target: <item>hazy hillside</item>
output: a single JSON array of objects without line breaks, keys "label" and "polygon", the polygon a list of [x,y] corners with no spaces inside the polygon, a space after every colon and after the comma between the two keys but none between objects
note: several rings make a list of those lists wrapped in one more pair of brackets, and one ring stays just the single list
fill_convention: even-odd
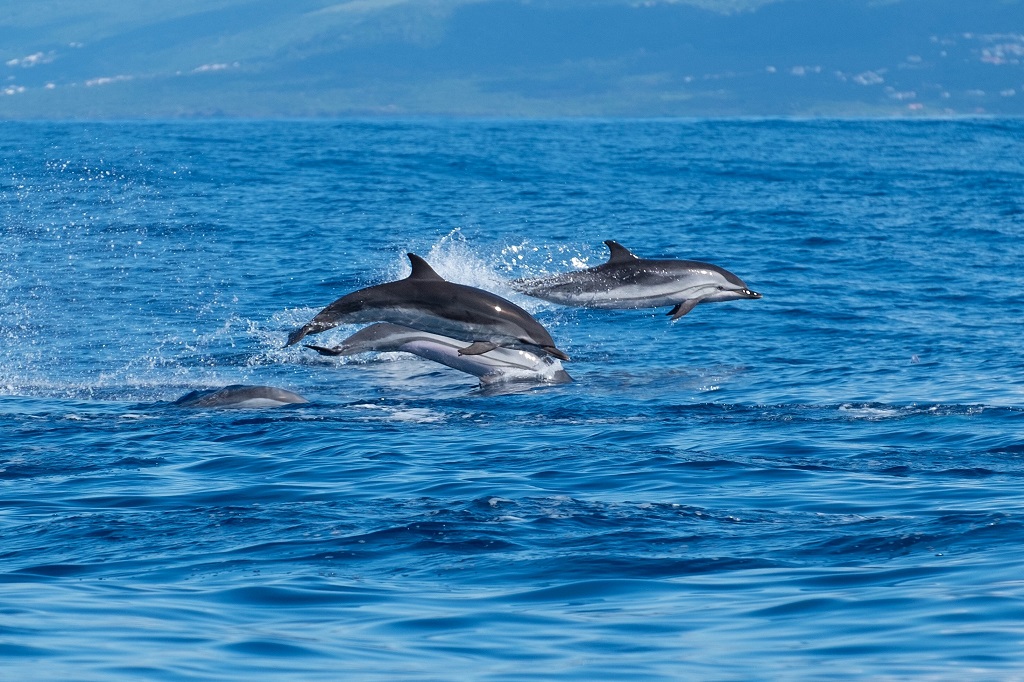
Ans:
[{"label": "hazy hillside", "polygon": [[937,115],[984,113],[1024,116],[1024,2],[1020,0],[776,0],[695,0],[691,2],[456,0],[292,0],[142,2],[134,6],[95,0],[45,1],[20,5],[0,19],[0,116],[7,118],[230,116],[324,116],[374,113],[540,116],[581,115],[671,116],[676,115]]}]

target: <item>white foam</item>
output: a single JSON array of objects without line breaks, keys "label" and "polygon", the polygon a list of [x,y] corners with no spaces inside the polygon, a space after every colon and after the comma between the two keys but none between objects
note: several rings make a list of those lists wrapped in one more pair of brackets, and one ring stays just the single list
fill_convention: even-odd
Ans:
[{"label": "white foam", "polygon": [[857,419],[874,420],[880,420],[895,417],[900,415],[900,410],[893,408],[882,408],[863,406],[857,406],[850,404],[844,404],[839,407],[840,411],[846,413],[847,416]]},{"label": "white foam", "polygon": [[[533,314],[541,310],[560,309],[556,304],[523,295],[510,287],[510,280],[522,276],[540,276],[571,269],[570,261],[580,255],[571,247],[554,247],[558,255],[552,255],[551,248],[532,245],[527,241],[503,247],[497,254],[477,251],[466,239],[459,228],[455,228],[432,245],[426,254],[420,254],[439,275],[452,282],[478,288],[493,293],[509,300]],[[392,280],[406,277],[412,270],[403,253],[398,265],[389,273]],[[536,265],[536,260],[543,260],[550,268]]]},{"label": "white foam", "polygon": [[368,415],[360,419],[364,421],[386,421],[429,424],[443,422],[446,418],[444,414],[427,408],[395,407],[391,406],[368,404],[358,404],[351,407],[373,411],[378,411],[382,414]]}]

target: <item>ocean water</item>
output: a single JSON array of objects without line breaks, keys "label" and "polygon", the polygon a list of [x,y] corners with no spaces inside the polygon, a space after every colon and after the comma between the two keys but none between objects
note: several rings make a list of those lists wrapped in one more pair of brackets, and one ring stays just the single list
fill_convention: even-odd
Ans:
[{"label": "ocean water", "polygon": [[[979,119],[939,121],[341,121],[1,124],[0,149],[0,678],[37,680],[468,679],[1024,679],[1024,244],[1024,121]],[[406,274],[406,251],[424,256],[446,278],[494,291],[529,309],[572,357],[570,385],[479,387],[474,377],[397,352],[335,359],[284,344],[287,334],[340,295]],[[604,239],[616,239],[641,256],[709,260],[737,274],[764,299],[702,305],[674,324],[660,310],[608,311],[565,308],[515,294],[506,282],[604,262]],[[181,409],[170,402],[191,390],[235,383],[267,384],[299,392],[311,403],[253,410]],[[329,346],[358,328],[341,326],[314,339]]]}]

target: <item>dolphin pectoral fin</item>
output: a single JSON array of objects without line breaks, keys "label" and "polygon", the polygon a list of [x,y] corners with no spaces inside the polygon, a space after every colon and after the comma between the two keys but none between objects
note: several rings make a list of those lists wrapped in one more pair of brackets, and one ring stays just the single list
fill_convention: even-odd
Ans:
[{"label": "dolphin pectoral fin", "polygon": [[339,347],[333,348],[304,344],[305,347],[311,349],[324,356],[336,356],[344,354],[344,351]]},{"label": "dolphin pectoral fin", "polygon": [[470,345],[457,351],[459,355],[479,355],[498,348],[497,344],[487,341],[477,341]]},{"label": "dolphin pectoral fin", "polygon": [[570,357],[565,353],[554,346],[542,346],[543,350],[549,355],[564,361],[570,361]]},{"label": "dolphin pectoral fin", "polygon": [[672,321],[677,320],[691,311],[697,304],[701,302],[702,298],[693,298],[680,303],[673,307],[667,314],[671,316]]}]

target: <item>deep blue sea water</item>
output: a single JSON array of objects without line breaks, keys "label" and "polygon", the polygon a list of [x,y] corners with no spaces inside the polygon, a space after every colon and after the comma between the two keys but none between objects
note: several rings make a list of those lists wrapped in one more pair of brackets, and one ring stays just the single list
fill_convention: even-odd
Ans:
[{"label": "deep blue sea water", "polygon": [[[468,679],[1024,679],[1024,121],[395,121],[0,124],[0,678],[37,680]],[[484,390],[468,375],[404,354],[325,359],[301,347],[282,348],[287,334],[343,293],[405,275],[407,250],[421,254],[449,279],[503,294],[531,311],[571,356],[572,385]],[[703,305],[674,324],[659,310],[613,311],[567,309],[513,293],[506,281],[603,263],[606,239],[616,239],[642,256],[707,260],[739,274],[764,299]],[[190,390],[234,383],[269,384],[300,392],[311,404],[254,410],[181,409],[169,403]],[[341,327],[315,339],[334,344],[357,328]]]}]

